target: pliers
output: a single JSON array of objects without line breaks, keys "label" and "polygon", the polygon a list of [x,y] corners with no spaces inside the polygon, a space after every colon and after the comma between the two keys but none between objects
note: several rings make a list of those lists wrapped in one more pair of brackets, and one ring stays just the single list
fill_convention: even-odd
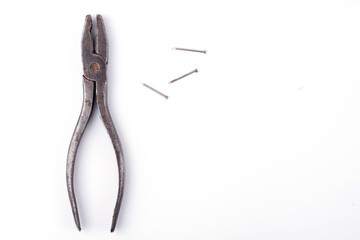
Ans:
[{"label": "pliers", "polygon": [[96,95],[96,100],[99,110],[101,118],[111,139],[115,151],[117,162],[119,177],[119,181],[117,198],[112,220],[111,233],[115,230],[120,208],[123,193],[124,183],[124,166],[123,153],[119,138],[114,125],[109,111],[107,99],[107,74],[106,74],[108,59],[108,47],[103,19],[101,15],[96,15],[97,27],[98,33],[94,41],[91,33],[92,25],[92,20],[91,15],[87,15],[85,21],[82,42],[83,79],[83,100],[81,112],[70,143],[67,158],[66,174],[67,188],[73,214],[76,225],[79,231],[81,231],[79,215],[74,190],[74,165],[78,146],[92,112],[94,101],[94,95]]}]

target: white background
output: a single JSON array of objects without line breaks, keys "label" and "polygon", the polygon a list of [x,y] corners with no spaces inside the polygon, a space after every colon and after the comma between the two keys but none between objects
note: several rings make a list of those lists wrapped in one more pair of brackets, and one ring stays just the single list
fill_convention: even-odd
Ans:
[{"label": "white background", "polygon": [[[132,239],[181,240],[204,239],[210,240],[325,239],[360,239],[360,1],[351,0],[195,1],[40,1],[2,1],[0,11],[1,80],[0,161],[0,239]],[[126,188],[116,232],[111,234],[110,227],[117,188],[117,173],[115,157],[110,140],[96,110],[82,139],[77,158],[75,185],[83,230],[79,233],[75,228],[66,189],[65,170],[68,145],[81,108],[82,98],[82,68],[80,43],[85,14],[103,14],[109,41],[108,89],[110,109],[124,148],[126,167]],[[208,54],[173,51],[173,46],[208,50]],[[142,81],[169,95],[168,100],[141,86]],[[200,71],[169,86],[167,82],[196,68]]]}]

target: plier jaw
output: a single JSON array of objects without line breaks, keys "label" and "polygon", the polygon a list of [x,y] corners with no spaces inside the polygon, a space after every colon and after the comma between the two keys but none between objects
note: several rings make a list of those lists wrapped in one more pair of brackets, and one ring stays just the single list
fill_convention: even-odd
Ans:
[{"label": "plier jaw", "polygon": [[85,21],[82,40],[82,59],[83,63],[84,77],[92,81],[104,81],[106,78],[106,70],[108,50],[108,45],[106,36],[106,32],[102,16],[98,14],[96,17],[96,25],[98,33],[94,40],[91,32],[92,30],[92,20],[91,15],[87,15]]},{"label": "plier jaw", "polygon": [[[123,154],[121,144],[109,111],[107,99],[107,77],[106,79],[107,55],[108,47],[104,23],[101,15],[96,15],[98,34],[94,41],[91,33],[92,25],[91,15],[86,16],[82,40],[82,57],[84,73],[83,76],[83,103],[80,115],[71,140],[68,152],[67,160],[66,175],[67,187],[73,214],[76,225],[79,231],[81,230],[80,219],[74,189],[74,166],[78,147],[82,136],[86,128],[89,119],[91,115],[95,99],[99,110],[100,116],[111,139],[115,152],[117,162],[119,177],[117,197],[112,220],[111,229],[112,233],[115,229],[120,209],[122,199],[124,183],[124,167]],[[96,93],[96,98],[93,97]]]}]

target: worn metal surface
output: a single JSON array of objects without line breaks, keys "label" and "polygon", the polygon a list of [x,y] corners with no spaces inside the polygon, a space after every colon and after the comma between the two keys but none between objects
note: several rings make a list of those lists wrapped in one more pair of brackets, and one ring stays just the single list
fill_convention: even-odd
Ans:
[{"label": "worn metal surface", "polygon": [[67,186],[70,201],[75,222],[79,231],[81,230],[81,226],[74,189],[74,167],[78,146],[91,114],[94,102],[94,96],[96,93],[96,100],[99,110],[101,118],[111,139],[115,151],[117,162],[119,177],[119,184],[116,202],[111,225],[111,233],[115,230],[122,199],[124,184],[124,165],[123,154],[119,138],[112,120],[109,110],[107,100],[107,79],[106,72],[108,51],[108,47],[104,23],[101,15],[96,15],[98,34],[94,42],[91,34],[92,22],[91,16],[87,14],[86,18],[82,40],[82,57],[84,74],[83,77],[83,89],[84,93],[83,102],[81,113],[71,140],[68,153],[66,174]]}]

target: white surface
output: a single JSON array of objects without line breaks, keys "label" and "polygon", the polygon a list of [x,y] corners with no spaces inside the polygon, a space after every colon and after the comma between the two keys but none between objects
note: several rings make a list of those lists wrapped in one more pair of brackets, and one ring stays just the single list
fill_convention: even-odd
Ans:
[{"label": "white surface", "polygon": [[[360,2],[355,0],[251,1],[33,1],[3,1],[0,10],[1,32],[1,122],[0,215],[0,239],[157,239],[187,240],[194,239],[220,240],[345,239],[360,239]],[[124,148],[126,164],[126,189],[116,233],[110,234],[110,227],[117,186],[116,160],[110,140],[96,110],[81,143],[77,158],[76,189],[83,230],[79,234],[74,225],[65,185],[65,164],[68,145],[80,111],[82,98],[80,41],[85,16],[90,14],[102,13],[107,28],[110,51],[108,71],[110,109]],[[208,50],[208,55],[174,51],[173,46]],[[142,86],[142,81],[171,96],[168,101]],[[196,68],[200,71],[170,86],[167,82]]]}]

